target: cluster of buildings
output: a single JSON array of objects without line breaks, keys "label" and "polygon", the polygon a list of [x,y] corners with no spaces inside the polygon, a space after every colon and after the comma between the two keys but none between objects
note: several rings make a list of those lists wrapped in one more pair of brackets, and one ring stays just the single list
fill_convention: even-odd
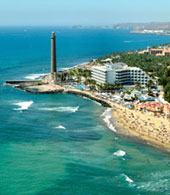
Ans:
[{"label": "cluster of buildings", "polygon": [[152,48],[148,46],[146,50],[140,51],[139,50],[138,54],[153,54],[157,56],[166,56],[170,57],[170,48]]},{"label": "cluster of buildings", "polygon": [[127,67],[129,66],[125,64],[120,62],[120,63],[113,64],[109,64],[104,66],[94,66],[92,69],[92,79],[94,79],[97,83],[102,84],[112,84],[119,83],[123,85],[133,85],[138,82],[139,83],[142,85],[146,85],[147,84],[149,80],[153,80],[141,69],[136,67]]}]

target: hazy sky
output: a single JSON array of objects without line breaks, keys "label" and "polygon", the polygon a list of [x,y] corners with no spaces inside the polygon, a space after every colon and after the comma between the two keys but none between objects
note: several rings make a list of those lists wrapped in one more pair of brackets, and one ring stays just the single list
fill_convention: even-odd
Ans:
[{"label": "hazy sky", "polygon": [[164,22],[170,21],[170,0],[106,0],[0,0],[0,25],[76,25],[80,24],[85,25],[109,25],[117,23],[128,22],[144,22],[157,21],[157,22],[166,21]]}]

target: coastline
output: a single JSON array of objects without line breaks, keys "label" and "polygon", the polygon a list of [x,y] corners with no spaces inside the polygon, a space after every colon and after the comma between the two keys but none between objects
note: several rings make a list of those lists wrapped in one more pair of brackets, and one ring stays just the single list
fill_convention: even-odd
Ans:
[{"label": "coastline", "polygon": [[103,114],[103,119],[107,127],[114,132],[127,136],[132,138],[132,137],[136,138],[140,141],[153,146],[170,152],[170,121],[161,117],[152,116],[149,112],[142,113],[141,111],[132,110],[124,106],[100,97],[96,96],[94,93],[77,89],[67,89],[58,85],[50,84],[25,86],[25,87],[21,84],[13,87],[23,90],[28,93],[35,94],[70,94],[77,95],[83,97],[88,98],[99,103],[104,107],[107,108]]},{"label": "coastline", "polygon": [[[168,130],[170,123],[167,119],[160,118],[149,115],[149,113],[142,113],[138,111],[132,110],[129,109],[120,105],[115,104],[113,107],[112,116],[115,119],[114,122],[112,121],[116,128],[117,132],[117,133],[125,135],[129,137],[137,138],[140,141],[147,144],[164,150],[168,152],[170,152],[170,140],[169,138],[170,130]],[[160,129],[162,125],[165,129],[165,130]]]},{"label": "coastline", "polygon": [[144,30],[136,30],[129,32],[132,34],[144,34],[155,35],[166,36],[170,36],[170,34],[169,34],[165,32],[153,32],[155,31],[151,32],[148,32]]}]

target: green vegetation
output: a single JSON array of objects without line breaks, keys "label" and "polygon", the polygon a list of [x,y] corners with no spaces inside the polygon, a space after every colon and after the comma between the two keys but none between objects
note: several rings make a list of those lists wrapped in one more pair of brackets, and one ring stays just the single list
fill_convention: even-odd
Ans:
[{"label": "green vegetation", "polygon": [[61,75],[58,75],[58,79],[59,77],[61,81],[66,81],[72,78],[75,78],[78,83],[81,82],[82,78],[86,79],[91,77],[91,71],[86,69],[76,68],[78,69],[74,68],[76,69],[72,69],[67,71],[63,71]]},{"label": "green vegetation", "polygon": [[164,97],[166,101],[170,102],[170,70],[168,67],[167,69],[164,73],[159,79],[159,83],[164,87]]},{"label": "green vegetation", "polygon": [[[110,58],[112,59],[112,63],[123,62],[132,67],[138,67],[144,70],[149,75],[156,80],[156,82],[164,87],[164,97],[166,101],[170,102],[170,68],[169,70],[170,64],[170,57],[164,56],[158,56],[150,54],[138,54],[137,52],[131,51],[132,52],[114,53],[103,58],[100,58],[96,60],[96,63],[101,63],[102,65],[101,61],[105,59]],[[152,84],[154,83],[149,83],[148,90],[149,91]],[[138,85],[135,87],[139,87]]]},{"label": "green vegetation", "polygon": [[169,83],[165,86],[164,91],[164,97],[166,101],[170,102],[170,83]]},{"label": "green vegetation", "polygon": [[[107,59],[108,58],[112,59],[112,63],[122,62],[132,67],[138,67],[144,70],[151,77],[155,79],[156,83],[162,85],[164,89],[164,97],[166,101],[170,102],[170,57],[164,56],[158,56],[150,54],[138,54],[138,53],[134,51],[129,51],[131,52],[116,53],[100,58],[94,61],[92,59],[91,63],[92,65],[99,64],[105,64],[103,60]],[[88,85],[91,90],[106,91],[110,91],[114,92],[114,90],[117,90],[122,88],[123,87],[119,83],[115,83],[115,85],[108,85],[110,84],[101,85],[97,84],[94,80],[91,79],[91,71],[89,70],[84,69],[80,68],[76,68],[68,71],[63,72],[61,76],[61,80],[64,81],[73,78],[79,83],[82,82],[86,85]],[[154,81],[149,81],[147,86],[149,94],[151,94],[151,87],[156,85],[152,82]],[[135,89],[140,89],[141,87],[139,83],[136,83],[135,87],[137,88]],[[165,44],[164,46],[170,46],[169,44]],[[159,46],[155,46],[156,49]]]},{"label": "green vegetation", "polygon": [[76,68],[78,69],[73,69],[70,71],[70,75],[72,76],[79,77],[77,76],[81,77],[85,77],[86,78],[91,77],[91,71],[86,69]]},{"label": "green vegetation", "polygon": [[125,63],[129,65],[130,66],[134,67],[138,67],[142,69],[147,72],[150,76],[157,77],[161,77],[161,76],[165,71],[170,64],[170,58],[168,57],[157,57],[154,55],[141,54],[133,53],[131,54],[123,53],[121,54],[120,55],[120,59],[113,59],[113,63],[120,62],[120,61]]},{"label": "green vegetation", "polygon": [[117,83],[115,83],[115,85],[108,84],[100,85],[99,84],[97,85],[98,91],[103,92],[113,92],[113,94],[115,90],[119,90],[123,88],[123,86],[121,84]]}]

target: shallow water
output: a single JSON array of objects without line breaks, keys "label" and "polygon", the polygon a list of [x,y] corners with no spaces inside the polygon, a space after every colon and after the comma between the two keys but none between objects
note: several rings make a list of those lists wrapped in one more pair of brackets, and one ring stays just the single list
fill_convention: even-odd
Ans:
[{"label": "shallow water", "polygon": [[[169,194],[170,188],[170,161],[169,154],[163,152],[157,149],[134,141],[119,135],[107,128],[103,120],[105,109],[91,100],[71,95],[31,95],[7,86],[3,86],[4,81],[8,79],[22,79],[33,74],[43,74],[49,72],[50,56],[50,38],[52,29],[27,29],[26,33],[23,28],[0,28],[0,84],[0,174],[1,178],[0,183],[0,194],[18,195],[28,194],[93,194]],[[104,55],[113,51],[142,48],[148,45],[152,45],[170,41],[170,37],[149,35],[140,35],[128,34],[128,31],[98,30],[57,29],[58,63],[59,68],[65,68],[90,59]],[[133,42],[124,42],[129,40]]]}]

